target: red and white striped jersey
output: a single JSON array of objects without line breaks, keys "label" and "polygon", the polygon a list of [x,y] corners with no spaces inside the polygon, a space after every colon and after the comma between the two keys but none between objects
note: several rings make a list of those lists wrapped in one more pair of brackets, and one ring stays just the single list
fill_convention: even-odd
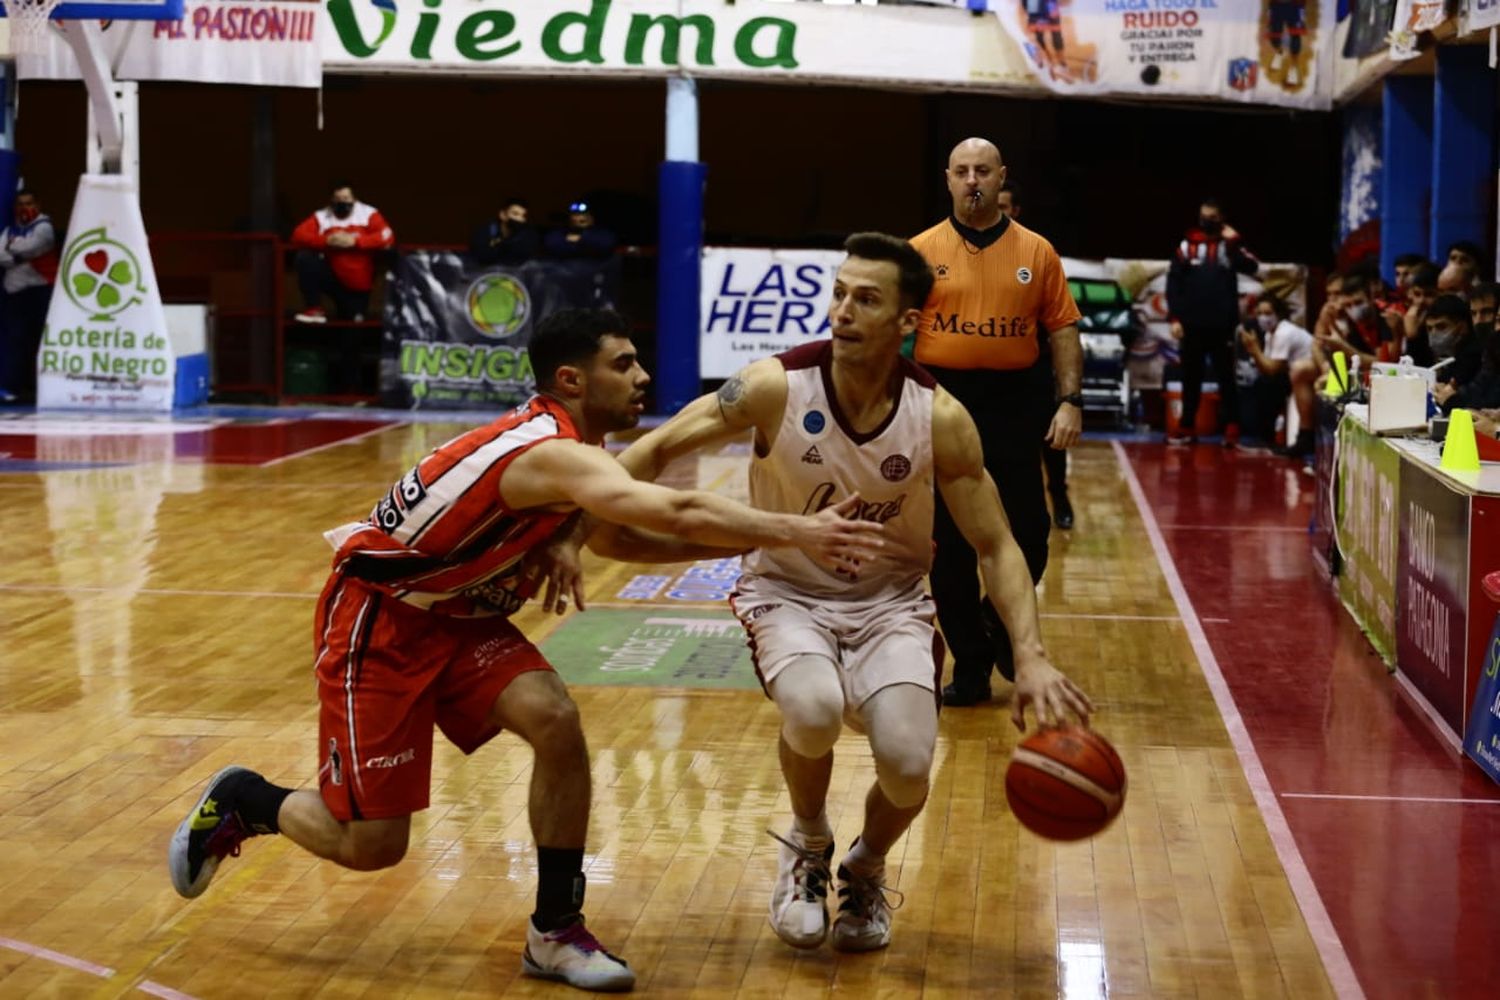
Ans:
[{"label": "red and white striped jersey", "polygon": [[521,579],[522,559],[531,548],[548,540],[571,512],[516,512],[505,506],[499,487],[508,464],[529,448],[553,438],[581,439],[566,410],[557,402],[539,394],[493,422],[446,442],[405,474],[375,506],[366,521],[343,525],[324,534],[336,551],[333,569],[370,583],[404,602],[442,614],[456,616],[511,615],[533,594],[534,582]]}]

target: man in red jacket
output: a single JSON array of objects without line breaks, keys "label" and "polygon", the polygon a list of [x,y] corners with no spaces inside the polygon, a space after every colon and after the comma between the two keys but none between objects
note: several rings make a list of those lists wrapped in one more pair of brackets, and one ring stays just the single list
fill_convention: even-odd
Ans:
[{"label": "man in red jacket", "polygon": [[349,184],[339,183],[333,187],[330,204],[309,216],[292,233],[292,245],[298,249],[294,262],[305,308],[295,316],[298,322],[323,323],[328,319],[320,301],[325,293],[334,300],[337,319],[362,321],[369,308],[369,296],[373,284],[376,252],[394,246],[394,233],[377,209],[356,199]]}]

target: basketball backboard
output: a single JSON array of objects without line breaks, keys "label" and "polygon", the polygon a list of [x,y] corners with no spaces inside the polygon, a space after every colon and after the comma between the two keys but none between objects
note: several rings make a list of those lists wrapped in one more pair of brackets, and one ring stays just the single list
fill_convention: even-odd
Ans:
[{"label": "basketball backboard", "polygon": [[[50,20],[119,20],[128,19],[151,20],[179,20],[183,17],[184,0],[80,0],[80,2],[62,2],[50,13]],[[0,17],[9,16],[4,8],[0,5]]]}]

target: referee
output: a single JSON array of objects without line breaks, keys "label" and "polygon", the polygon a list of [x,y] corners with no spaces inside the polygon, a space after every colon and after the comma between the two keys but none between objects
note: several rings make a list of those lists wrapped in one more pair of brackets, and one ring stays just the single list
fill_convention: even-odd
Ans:
[{"label": "referee", "polygon": [[[910,240],[936,272],[935,286],[920,320],[914,357],[968,409],[980,431],[986,467],[999,490],[1004,509],[1035,584],[1045,569],[1050,526],[1038,449],[1043,441],[1064,450],[1077,441],[1082,423],[1082,357],[1077,326],[1080,314],[1070,294],[1058,255],[1048,241],[1003,214],[998,201],[1007,173],[995,144],[971,137],[953,148],[945,174],[953,205],[952,216]],[[997,616],[982,609],[975,554],[961,536],[939,496],[934,526],[935,558],[930,580],[942,631],[955,660],[953,682],[943,690],[944,705],[969,706],[991,699],[989,675],[996,665],[1007,680],[1015,678],[1009,638]],[[1052,367],[1041,357],[1037,330],[1048,330]]]}]

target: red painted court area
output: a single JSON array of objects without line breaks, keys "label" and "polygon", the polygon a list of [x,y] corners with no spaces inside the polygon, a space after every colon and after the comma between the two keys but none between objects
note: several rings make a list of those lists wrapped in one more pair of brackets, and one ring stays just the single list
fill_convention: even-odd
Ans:
[{"label": "red painted court area", "polygon": [[391,419],[320,418],[300,415],[253,419],[224,418],[188,421],[147,421],[123,415],[106,419],[51,417],[0,422],[0,472],[132,463],[137,461],[171,459],[216,464],[266,466],[354,440],[396,425]]},{"label": "red painted court area", "polygon": [[1460,756],[1382,663],[1338,601],[1306,530],[1315,496],[1315,480],[1281,459],[1200,446],[1189,450],[1139,444],[1124,446],[1162,535],[1317,890],[1367,997],[1494,997],[1500,964],[1495,935],[1500,916],[1500,788]]}]

